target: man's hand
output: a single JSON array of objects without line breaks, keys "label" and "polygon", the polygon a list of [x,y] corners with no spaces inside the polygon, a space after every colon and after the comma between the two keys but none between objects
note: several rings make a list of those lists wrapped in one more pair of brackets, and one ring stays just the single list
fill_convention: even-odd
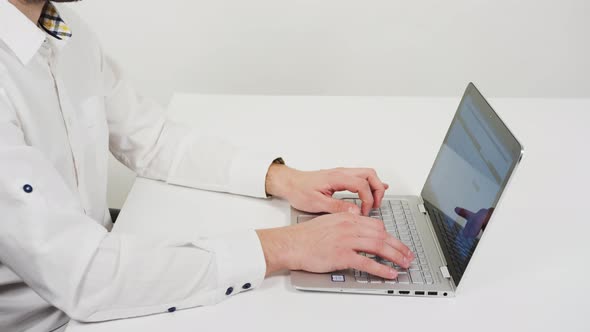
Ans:
[{"label": "man's hand", "polygon": [[267,265],[267,275],[282,269],[299,270],[320,273],[350,268],[358,269],[384,278],[391,279],[397,277],[397,271],[391,267],[378,263],[371,259],[357,254],[361,251],[379,256],[407,268],[415,256],[403,243],[386,232],[381,221],[348,213],[341,213],[321,216],[310,221],[287,227],[261,230],[257,230],[263,249]]},{"label": "man's hand", "polygon": [[[385,191],[389,186],[382,182],[373,169],[365,168],[340,168],[307,172],[295,170],[285,165],[273,164],[267,174],[266,187],[267,193],[288,200],[292,206],[300,210],[314,213],[323,212],[333,213],[346,212],[368,215],[370,209],[380,207]],[[362,202],[361,208],[352,203],[331,198],[335,192],[346,190],[357,193]]]}]

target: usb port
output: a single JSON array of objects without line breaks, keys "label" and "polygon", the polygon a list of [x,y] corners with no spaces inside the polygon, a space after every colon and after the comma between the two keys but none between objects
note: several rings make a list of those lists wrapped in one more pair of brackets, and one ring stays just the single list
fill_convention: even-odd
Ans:
[{"label": "usb port", "polygon": [[399,294],[403,295],[407,295],[410,294],[410,291],[399,291]]},{"label": "usb port", "polygon": [[428,295],[433,296],[437,296],[438,294],[438,292],[434,291],[430,291],[429,290]]},{"label": "usb port", "polygon": [[387,293],[390,294],[394,294],[394,291],[392,290],[388,290]]},{"label": "usb port", "polygon": [[423,295],[426,293],[423,291],[415,291],[415,295]]}]

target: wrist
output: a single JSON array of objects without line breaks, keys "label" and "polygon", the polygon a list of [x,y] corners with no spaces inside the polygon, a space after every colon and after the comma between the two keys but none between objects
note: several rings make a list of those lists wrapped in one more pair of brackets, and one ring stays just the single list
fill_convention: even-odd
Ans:
[{"label": "wrist", "polygon": [[291,256],[292,241],[288,227],[277,228],[256,230],[258,236],[261,244],[265,259],[266,265],[266,276],[281,270],[288,269],[292,269],[290,256]]},{"label": "wrist", "polygon": [[273,163],[269,168],[267,173],[265,185],[266,193],[269,195],[278,197],[282,198],[286,198],[288,192],[291,185],[291,180],[293,173],[297,171],[283,164],[279,164]]}]

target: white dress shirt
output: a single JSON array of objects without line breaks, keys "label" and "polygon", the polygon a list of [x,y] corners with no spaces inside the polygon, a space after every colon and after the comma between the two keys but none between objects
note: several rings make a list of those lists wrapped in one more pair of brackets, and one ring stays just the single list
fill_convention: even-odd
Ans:
[{"label": "white dress shirt", "polygon": [[108,151],[140,176],[163,180],[173,184],[260,197],[265,197],[265,175],[275,155],[247,152],[219,139],[201,137],[183,126],[170,122],[160,107],[138,95],[121,76],[120,70],[104,55],[96,38],[75,14],[61,7],[60,14],[74,35],[67,40],[60,41],[46,34],[6,0],[0,0],[0,212],[0,331],[49,331],[62,328],[70,318],[82,321],[99,321],[165,312],[185,308],[216,303],[248,288],[258,286],[264,278],[266,265],[259,240],[254,230],[237,232],[218,237],[203,237],[198,234],[188,234],[183,238],[151,238],[110,233],[111,223],[106,203]]}]

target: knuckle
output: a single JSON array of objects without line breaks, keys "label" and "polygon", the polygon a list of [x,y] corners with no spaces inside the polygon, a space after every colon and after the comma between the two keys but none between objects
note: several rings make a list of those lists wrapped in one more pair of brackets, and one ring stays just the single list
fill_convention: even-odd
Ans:
[{"label": "knuckle", "polygon": [[346,211],[348,212],[344,212],[343,215],[344,220],[348,221],[350,222],[355,221],[355,217],[356,217],[353,213]]},{"label": "knuckle", "polygon": [[363,180],[362,180],[358,178],[352,178],[351,177],[350,182],[352,188],[350,189],[354,189],[357,193],[359,192],[363,189],[362,184]]}]

